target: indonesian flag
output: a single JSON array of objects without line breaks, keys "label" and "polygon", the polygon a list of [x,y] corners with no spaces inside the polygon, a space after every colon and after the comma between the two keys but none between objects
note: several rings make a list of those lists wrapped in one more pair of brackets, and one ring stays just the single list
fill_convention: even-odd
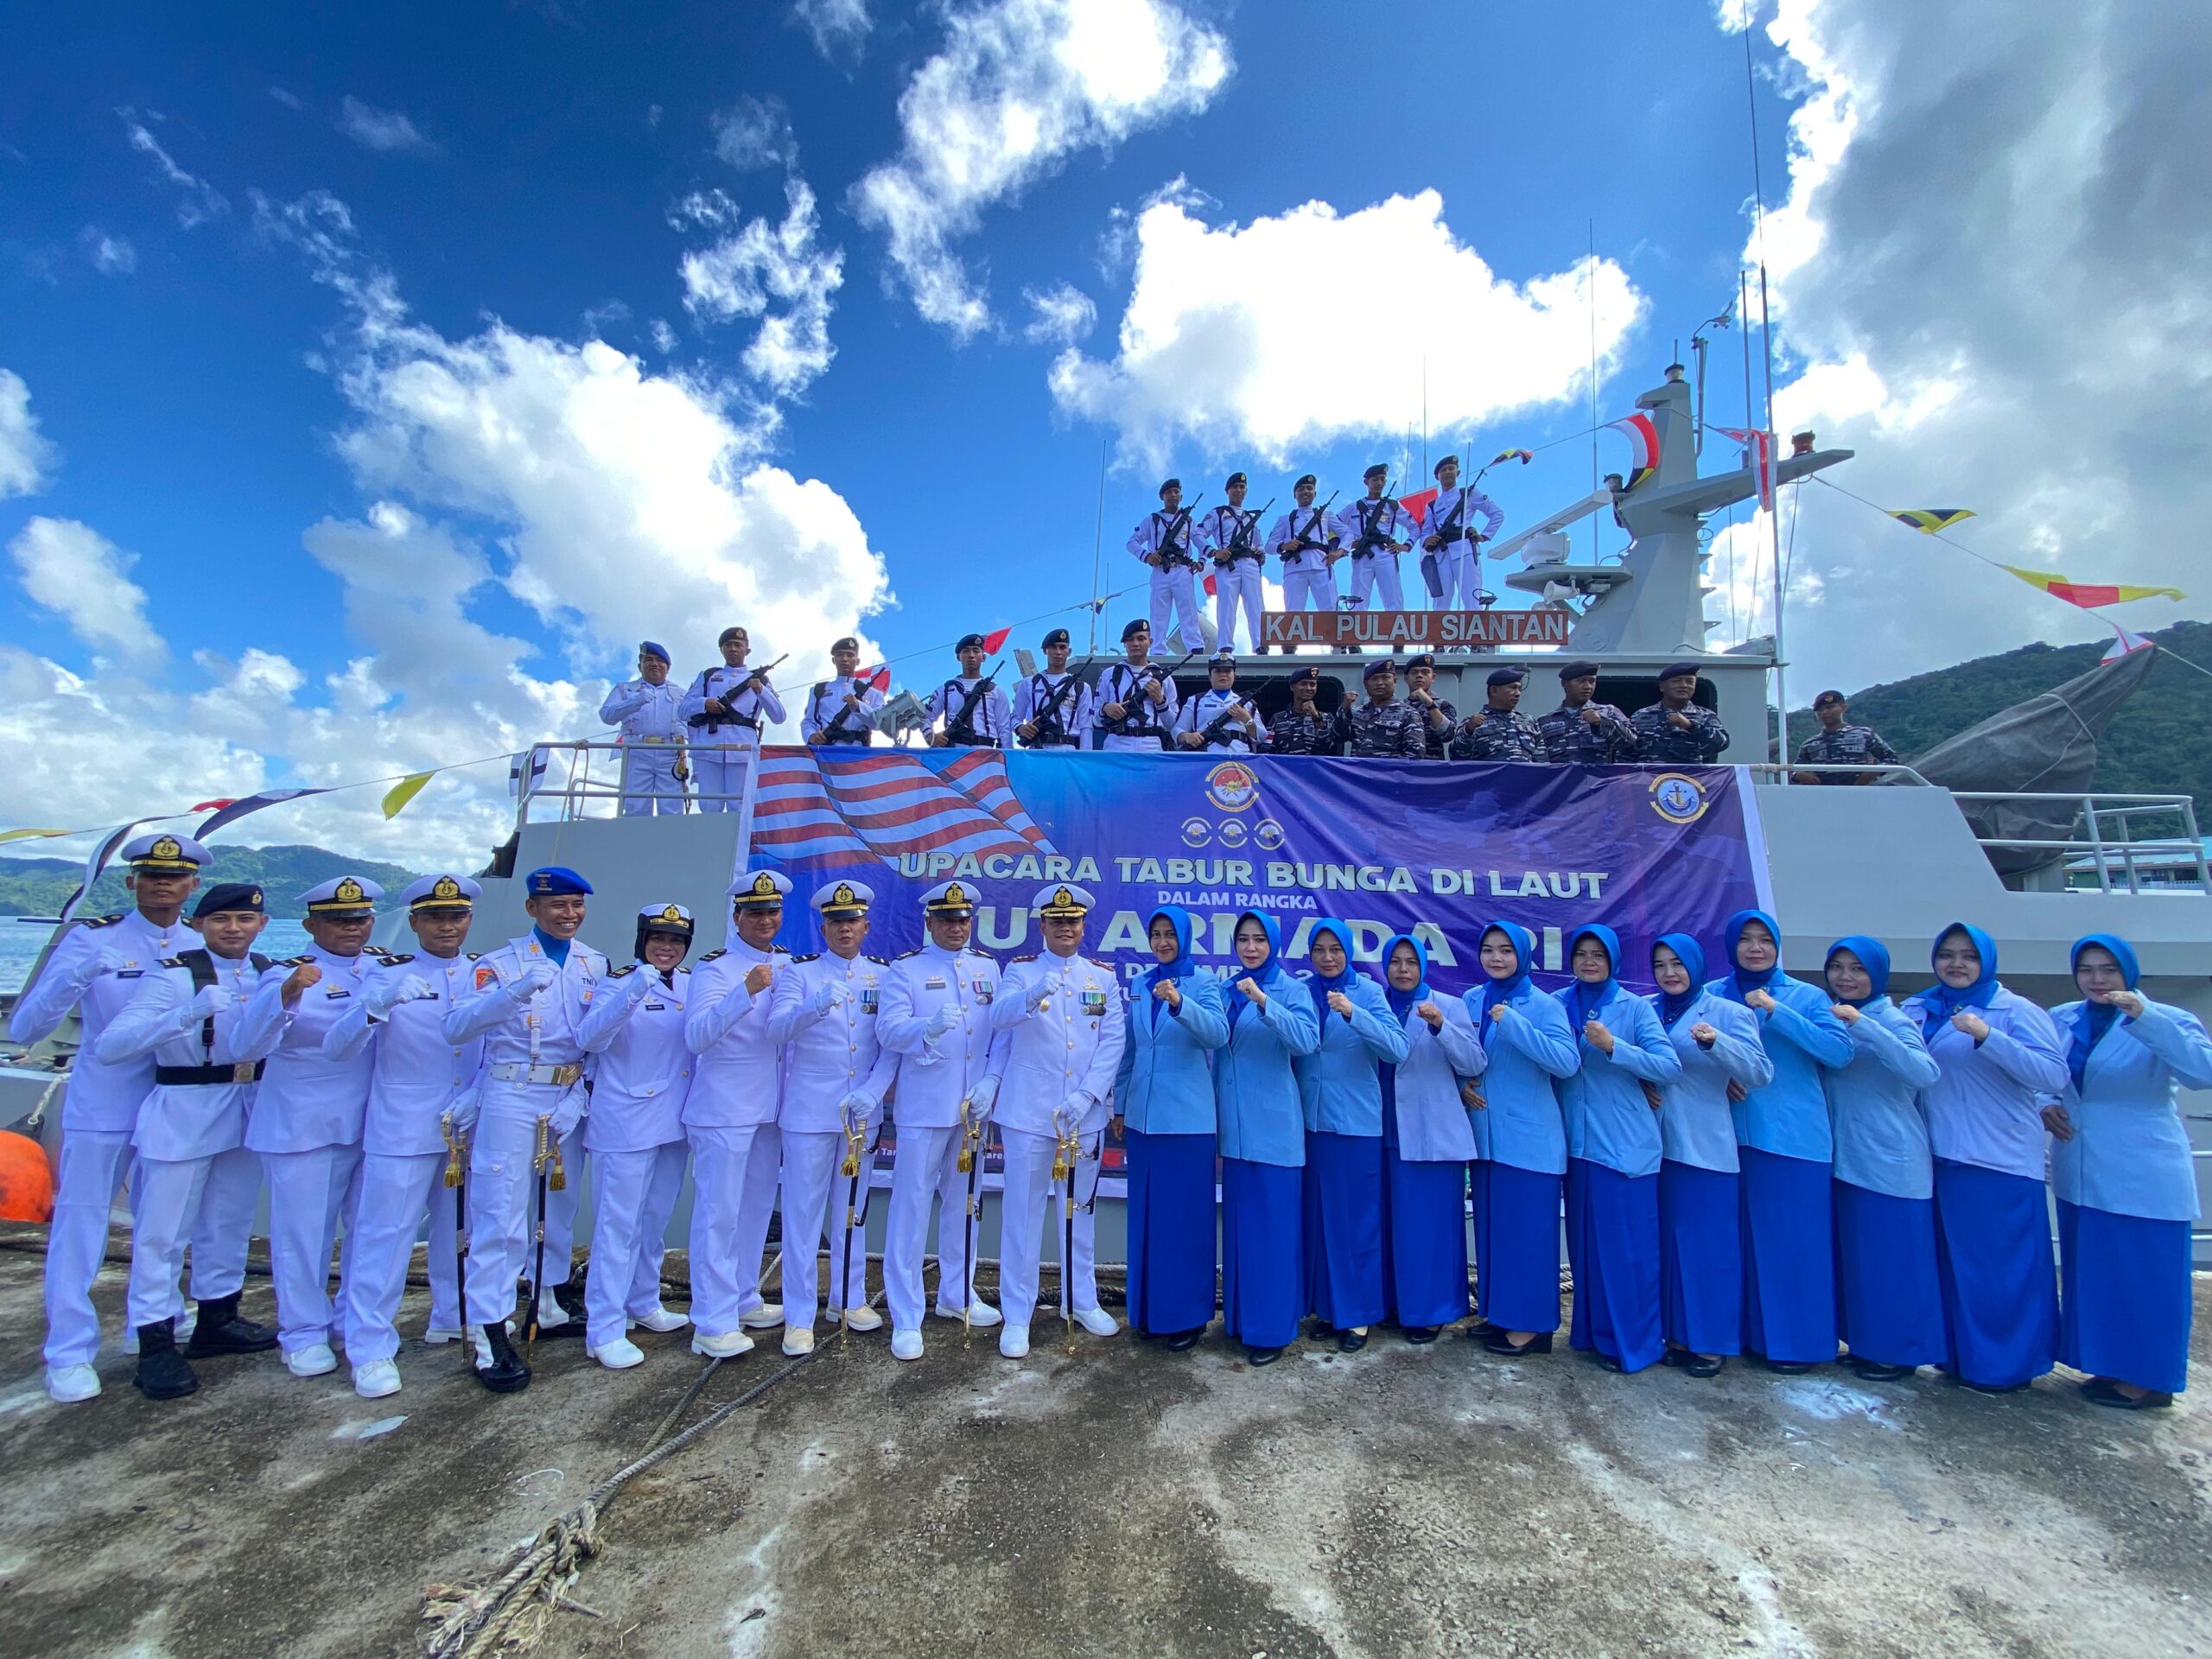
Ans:
[{"label": "indonesian flag", "polygon": [[2169,587],[2139,585],[2080,583],[2070,581],[2058,574],[2037,571],[2005,564],[1999,567],[2057,599],[2082,608],[2092,608],[2152,597],[2165,597],[2177,601],[2187,596],[2180,590]]},{"label": "indonesian flag", "polygon": [[1006,626],[988,633],[983,637],[983,647],[986,654],[995,654],[1003,648],[1011,632],[1011,626]]},{"label": "indonesian flag", "polygon": [[1655,473],[1660,461],[1661,445],[1656,425],[1649,415],[1640,412],[1608,423],[1609,429],[1621,431],[1628,439],[1631,454],[1630,467],[1624,480],[1624,491],[1633,491]]},{"label": "indonesian flag", "polygon": [[1770,512],[1774,510],[1773,434],[1761,429],[1719,429],[1723,435],[1744,445],[1748,452],[1747,459],[1758,481],[1758,499],[1759,507]]},{"label": "indonesian flag", "polygon": [[1426,490],[1400,499],[1400,505],[1412,515],[1417,525],[1425,528],[1427,512],[1439,499],[1440,489],[1433,486]]},{"label": "indonesian flag", "polygon": [[1217,596],[1218,584],[1216,574],[1210,572],[1205,575],[1202,585],[1203,592],[1209,597]]}]

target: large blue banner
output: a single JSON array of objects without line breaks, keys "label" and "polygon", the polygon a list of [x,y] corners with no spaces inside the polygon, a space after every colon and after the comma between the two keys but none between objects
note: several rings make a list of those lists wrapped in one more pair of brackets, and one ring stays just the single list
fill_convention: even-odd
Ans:
[{"label": "large blue banner", "polygon": [[1762,899],[1765,861],[1745,778],[1734,768],[1595,767],[1368,760],[1317,757],[955,750],[814,750],[776,747],[765,752],[754,820],[753,864],[784,870],[796,887],[783,937],[795,949],[820,949],[819,929],[805,903],[822,882],[856,875],[877,892],[868,950],[888,957],[921,943],[920,893],[949,877],[974,883],[979,893],[976,943],[1003,960],[1042,948],[1028,905],[1039,886],[1063,880],[1088,887],[1096,899],[1085,951],[1131,974],[1151,963],[1144,918],[1158,903],[1181,903],[1202,918],[1194,949],[1203,961],[1227,964],[1236,915],[1265,909],[1281,919],[1288,957],[1303,959],[1313,920],[1333,916],[1351,925],[1359,962],[1378,977],[1382,940],[1400,929],[1420,933],[1430,949],[1433,982],[1456,991],[1480,979],[1475,950],[1484,923],[1502,915],[1530,928],[1543,944],[1542,979],[1560,984],[1564,941],[1577,926],[1602,921],[1624,940],[1623,980],[1648,989],[1649,944],[1659,933],[1684,930],[1715,946],[1726,916]]}]

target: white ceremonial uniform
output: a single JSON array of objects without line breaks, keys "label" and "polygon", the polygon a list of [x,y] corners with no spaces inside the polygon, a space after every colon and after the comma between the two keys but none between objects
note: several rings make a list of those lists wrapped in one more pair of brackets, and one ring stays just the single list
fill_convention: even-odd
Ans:
[{"label": "white ceremonial uniform", "polygon": [[[1204,734],[1225,710],[1234,707],[1251,707],[1249,701],[1232,690],[1224,691],[1210,687],[1179,706],[1174,722],[1175,732]],[[1257,745],[1241,721],[1232,719],[1224,726],[1221,738],[1205,746],[1203,753],[1250,753]],[[1264,741],[1266,728],[1262,721],[1253,728],[1260,742]]]},{"label": "white ceremonial uniform", "polygon": [[10,1037],[28,1048],[54,1033],[74,1007],[81,1020],[82,1047],[69,1071],[63,1094],[61,1146],[44,1274],[45,1361],[50,1369],[94,1363],[100,1349],[99,1323],[90,1296],[106,1249],[110,1212],[130,1165],[132,1134],[142,1103],[154,1087],[155,1059],[149,1052],[113,1065],[98,1059],[96,1050],[102,1033],[168,958],[200,940],[181,921],[159,928],[135,911],[70,928],[54,946],[44,969],[21,995],[10,1016]]},{"label": "white ceremonial uniform", "polygon": [[[1007,747],[1012,727],[1008,701],[1004,691],[995,683],[988,691],[976,695],[982,676],[973,677],[957,677],[944,680],[925,702],[925,731],[933,731],[941,715],[949,736],[954,718],[965,706],[970,709],[970,721],[976,742],[974,746]],[[952,747],[971,747],[955,737]]]},{"label": "white ceremonial uniform", "polygon": [[591,1153],[594,1216],[589,1272],[586,1281],[587,1344],[594,1350],[623,1338],[630,1321],[658,1314],[666,1232],[680,1192],[688,1153],[683,1116],[697,1062],[685,1041],[692,973],[680,965],[667,977],[646,964],[634,963],[615,969],[580,1028],[584,1049],[595,1055],[590,1109],[582,1130],[583,1146]]},{"label": "white ceremonial uniform", "polygon": [[[341,1281],[350,1276],[357,1236],[363,1133],[374,1058],[366,1052],[334,1061],[323,1051],[329,1028],[359,1000],[380,958],[366,952],[343,957],[313,944],[304,956],[273,964],[261,976],[245,1014],[241,1040],[251,1050],[270,1053],[246,1128],[245,1145],[261,1155],[270,1189],[270,1254],[277,1304],[280,1346],[288,1358],[329,1343],[339,1316],[328,1287],[332,1248],[342,1231]],[[315,965],[322,977],[286,1008],[281,992],[294,967]],[[262,1050],[272,1033],[277,1039],[273,1049]]]},{"label": "white ceremonial uniform", "polygon": [[601,706],[600,720],[620,727],[620,742],[624,748],[622,816],[681,815],[684,809],[685,787],[674,773],[688,732],[680,710],[684,692],[671,680],[657,686],[638,677],[616,684]]},{"label": "white ceremonial uniform", "polygon": [[[1224,504],[1210,510],[1198,522],[1199,542],[1211,563],[1216,582],[1216,617],[1218,647],[1233,651],[1239,604],[1246,622],[1248,649],[1261,645],[1264,594],[1264,549],[1257,523],[1258,509],[1241,510]],[[1230,563],[1222,563],[1234,541],[1240,544],[1239,555]]]},{"label": "white ceremonial uniform", "polygon": [[962,1103],[986,1076],[990,1039],[989,1014],[1000,982],[995,961],[971,949],[951,954],[931,942],[890,962],[885,976],[876,1030],[882,1046],[898,1056],[892,1101],[896,1141],[891,1205],[886,1236],[884,1281],[894,1332],[919,1330],[925,1311],[923,1274],[932,1192],[938,1200],[938,1303],[955,1311],[976,1299],[966,1241],[966,1177],[957,1168]]},{"label": "white ceremonial uniform", "polygon": [[[578,1126],[586,1106],[580,1027],[607,981],[607,958],[579,940],[570,939],[565,963],[555,963],[535,929],[476,960],[470,990],[446,1013],[442,1033],[448,1045],[483,1038],[476,1122],[470,1146],[467,1325],[477,1327],[504,1322],[515,1313],[517,1278],[534,1268],[536,1249],[531,1208],[536,1182],[534,1162],[538,1121],[549,1117],[570,1179],[566,1193],[547,1193],[545,1283],[537,1287],[542,1300],[568,1278],[580,1170]],[[534,992],[526,989],[528,969],[539,963],[556,969],[551,982]]]},{"label": "white ceremonial uniform", "polygon": [[1093,687],[1080,683],[1063,693],[1062,689],[1072,677],[1071,671],[1040,671],[1021,680],[1014,692],[1012,721],[1015,728],[1038,720],[1039,712],[1048,708],[1053,712],[1041,725],[1038,739],[1019,739],[1025,747],[1083,747],[1096,718],[1096,702]]},{"label": "white ceremonial uniform", "polygon": [[[1338,511],[1334,526],[1346,549],[1354,548],[1363,535],[1371,534],[1400,542],[1411,539],[1416,527],[1394,497],[1386,496],[1376,501],[1363,498]],[[1346,561],[1351,572],[1348,599],[1352,608],[1364,608],[1379,587],[1382,609],[1403,609],[1398,555],[1384,546],[1363,554],[1351,553]]]},{"label": "white ceremonial uniform", "polygon": [[[484,1046],[480,1036],[449,1042],[443,1030],[448,1013],[474,993],[476,957],[458,953],[444,959],[426,954],[391,957],[378,963],[364,992],[333,1021],[324,1040],[325,1057],[338,1061],[367,1051],[372,1069],[362,1136],[362,1176],[348,1270],[342,1289],[346,1357],[353,1366],[392,1358],[401,1347],[396,1323],[416,1236],[428,1220],[429,1329],[459,1332],[465,1324],[456,1266],[456,1199],[472,1200],[474,1194],[447,1190],[442,1183],[448,1156],[442,1120],[477,1077]],[[420,979],[431,995],[393,1001],[409,979]]]},{"label": "white ceremonial uniform", "polygon": [[1128,551],[1143,562],[1166,550],[1173,553],[1166,569],[1149,563],[1149,619],[1153,639],[1163,650],[1168,647],[1171,615],[1178,620],[1185,652],[1198,649],[1202,642],[1195,585],[1194,537],[1192,516],[1180,510],[1173,514],[1153,512],[1138,523],[1126,544]]},{"label": "white ceremonial uniform", "polygon": [[248,1243],[262,1182],[261,1160],[243,1145],[256,1077],[275,1033],[251,1052],[239,1040],[242,1018],[268,957],[224,958],[196,949],[186,956],[204,954],[211,995],[202,997],[181,957],[150,977],[87,1051],[105,1063],[119,1065],[150,1056],[156,1080],[141,1106],[130,1141],[137,1161],[132,1196],[133,1241],[126,1322],[131,1329],[175,1318],[183,1310],[179,1278],[189,1233],[192,1297],[200,1302],[237,1294],[243,1287]]},{"label": "white ceremonial uniform", "polygon": [[[767,1027],[776,977],[790,969],[791,954],[779,945],[762,952],[734,936],[728,946],[700,957],[691,976],[685,1039],[698,1060],[682,1116],[694,1158],[694,1204],[689,1243],[693,1323],[700,1337],[722,1337],[740,1331],[746,1314],[766,1305],[760,1290],[763,1249],[780,1169],[780,1143],[776,1124],[780,1082],[780,1055]],[[743,982],[752,969],[766,963],[772,980],[756,996]]]},{"label": "white ceremonial uniform", "polygon": [[1055,1237],[1065,1237],[1066,1190],[1051,1181],[1058,1127],[1077,1133],[1082,1152],[1074,1165],[1073,1256],[1062,1275],[1062,1309],[1071,1287],[1077,1315],[1096,1309],[1094,1208],[1111,1090],[1126,1039],[1123,992],[1115,972],[1079,955],[1062,957],[1048,953],[1009,964],[990,1019],[996,1037],[989,1067],[1001,1079],[994,1118],[1001,1131],[1005,1166],[1000,1251],[1001,1309],[1009,1328],[1029,1325],[1038,1296],[1040,1231],[1048,1195],[1064,1211],[1057,1217]]},{"label": "white ceremonial uniform", "polygon": [[[1435,606],[1440,609],[1474,608],[1478,588],[1479,538],[1494,539],[1504,518],[1502,510],[1486,495],[1478,490],[1457,487],[1440,491],[1424,518],[1426,526],[1449,526],[1456,537],[1434,553],[1441,591]],[[1413,534],[1415,549],[1420,550],[1427,531]]]},{"label": "white ceremonial uniform", "polygon": [[[774,690],[763,680],[747,683],[751,669],[719,664],[698,675],[683,695],[678,709],[684,719],[701,812],[739,811],[748,758],[760,742],[762,724],[783,721],[786,713]],[[727,701],[734,714],[699,727],[687,724],[693,716],[705,716],[704,702],[710,697]]]},{"label": "white ceremonial uniform", "polygon": [[[1338,607],[1335,578],[1326,557],[1327,544],[1338,539],[1336,531],[1321,507],[1294,509],[1279,518],[1267,534],[1267,549],[1283,559],[1284,608],[1290,612],[1308,609],[1332,612]],[[1302,537],[1312,544],[1294,554],[1287,550]]]},{"label": "white ceremonial uniform", "polygon": [[[1100,677],[1092,706],[1100,736],[1098,747],[1105,751],[1156,752],[1162,747],[1162,736],[1173,731],[1180,694],[1166,663],[1157,664],[1160,681],[1166,700],[1155,704],[1142,691],[1151,677],[1124,661],[1110,664]],[[1118,723],[1109,720],[1104,712],[1105,705],[1117,702],[1125,705],[1127,716]]]},{"label": "white ceremonial uniform", "polygon": [[[884,693],[872,684],[857,686],[853,677],[841,677],[814,683],[800,722],[802,740],[811,743],[821,736],[830,746],[864,747],[870,741],[885,701]],[[849,707],[844,699],[856,694],[859,707]]]},{"label": "white ceremonial uniform", "polygon": [[[817,1287],[817,1242],[826,1240],[830,1255],[827,1305],[832,1309],[865,1306],[866,1207],[887,1091],[896,1070],[896,1058],[880,1049],[876,1031],[886,963],[863,954],[847,959],[828,953],[792,957],[776,977],[768,1025],[770,1040],[784,1048],[784,1075],[779,1120],[782,1142],[783,1289],[786,1328],[811,1327],[822,1306]],[[866,1095],[865,1139],[856,1189],[839,1168],[849,1144],[842,1129],[842,1103],[853,1094]],[[852,1227],[845,1225],[849,1198],[856,1212]]]}]

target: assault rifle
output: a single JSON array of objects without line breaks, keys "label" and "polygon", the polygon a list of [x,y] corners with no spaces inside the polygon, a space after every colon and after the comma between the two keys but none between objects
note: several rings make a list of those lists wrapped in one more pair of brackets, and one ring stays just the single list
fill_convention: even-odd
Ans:
[{"label": "assault rifle", "polygon": [[1093,656],[1072,671],[1032,714],[1030,722],[1039,729],[1036,738],[1022,741],[1027,747],[1064,747],[1070,736],[1065,728],[1064,706],[1065,701],[1080,684],[1083,674],[1096,660]]},{"label": "assault rifle", "polygon": [[980,740],[973,724],[976,711],[983,699],[995,687],[995,675],[1003,664],[1003,658],[983,676],[965,694],[960,709],[948,721],[945,734],[950,745],[975,747],[986,741],[995,747],[999,740]]},{"label": "assault rifle", "polygon": [[[1360,512],[1361,531],[1349,551],[1352,558],[1370,557],[1382,550],[1395,550],[1395,537],[1377,531],[1375,526],[1381,522],[1386,507],[1392,511],[1394,524],[1396,507],[1394,484],[1387,486],[1382,495],[1371,504],[1376,510],[1371,513]],[[1370,504],[1363,500],[1354,504],[1356,511]]]},{"label": "assault rifle", "polygon": [[[870,733],[866,728],[855,730],[847,727],[847,720],[855,712],[851,705],[841,705],[836,713],[821,731],[821,742],[825,745],[848,742],[863,744],[869,741]],[[856,675],[853,680],[853,696],[861,697],[866,683]],[[817,685],[816,696],[819,698],[833,682],[825,681]],[[862,707],[863,720],[867,720],[864,702]]]},{"label": "assault rifle", "polygon": [[1122,735],[1145,735],[1141,727],[1150,724],[1149,708],[1143,696],[1147,685],[1160,683],[1163,678],[1169,679],[1203,652],[1193,650],[1171,668],[1162,668],[1160,664],[1147,663],[1143,669],[1132,671],[1132,688],[1125,702],[1125,714],[1114,726],[1128,728],[1116,734]]},{"label": "assault rifle", "polygon": [[1273,497],[1262,507],[1248,515],[1232,505],[1229,510],[1238,523],[1225,549],[1213,556],[1216,565],[1224,571],[1232,568],[1241,559],[1263,560],[1265,552],[1252,546],[1252,537],[1255,527],[1273,504]]},{"label": "assault rifle", "polygon": [[728,712],[719,715],[706,712],[686,717],[686,726],[714,732],[724,722],[758,731],[760,723],[756,716],[738,716],[734,709],[734,699],[756,683],[765,683],[765,677],[788,658],[789,652],[771,664],[750,670],[743,682],[723,696],[708,699],[721,702]]},{"label": "assault rifle", "polygon": [[1312,510],[1304,531],[1294,532],[1293,540],[1281,550],[1281,556],[1287,561],[1298,556],[1306,550],[1328,550],[1325,543],[1314,540],[1314,536],[1339,492],[1332,492],[1332,496],[1319,506]]},{"label": "assault rifle", "polygon": [[[1203,569],[1203,563],[1188,551],[1187,529],[1197,503],[1196,498],[1192,504],[1180,507],[1170,520],[1166,531],[1160,538],[1157,553],[1167,562],[1158,568],[1164,570],[1183,566],[1195,570]],[[1181,546],[1176,545],[1179,534],[1185,537]]]},{"label": "assault rifle", "polygon": [[1237,716],[1239,711],[1249,706],[1244,699],[1238,698],[1228,705],[1209,722],[1201,733],[1200,751],[1210,749],[1215,743],[1227,741],[1228,729],[1232,724],[1239,728],[1238,735],[1245,741],[1248,750],[1253,747],[1253,741]]}]

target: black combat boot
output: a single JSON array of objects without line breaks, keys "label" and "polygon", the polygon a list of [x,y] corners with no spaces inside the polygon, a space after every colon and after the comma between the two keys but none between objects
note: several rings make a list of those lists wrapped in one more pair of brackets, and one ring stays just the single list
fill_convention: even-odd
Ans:
[{"label": "black combat boot", "polygon": [[139,1353],[133,1384],[150,1400],[168,1400],[180,1398],[195,1392],[200,1383],[189,1363],[176,1350],[172,1321],[163,1320],[137,1326]]},{"label": "black combat boot", "polygon": [[270,1351],[279,1344],[276,1330],[238,1316],[239,1294],[235,1293],[224,1297],[201,1300],[198,1305],[196,1325],[185,1351],[187,1357],[198,1358]]},{"label": "black combat boot", "polygon": [[484,1325],[479,1328],[492,1356],[490,1364],[478,1364],[475,1376],[489,1391],[504,1394],[518,1392],[527,1387],[533,1373],[515,1351],[504,1320]]}]

